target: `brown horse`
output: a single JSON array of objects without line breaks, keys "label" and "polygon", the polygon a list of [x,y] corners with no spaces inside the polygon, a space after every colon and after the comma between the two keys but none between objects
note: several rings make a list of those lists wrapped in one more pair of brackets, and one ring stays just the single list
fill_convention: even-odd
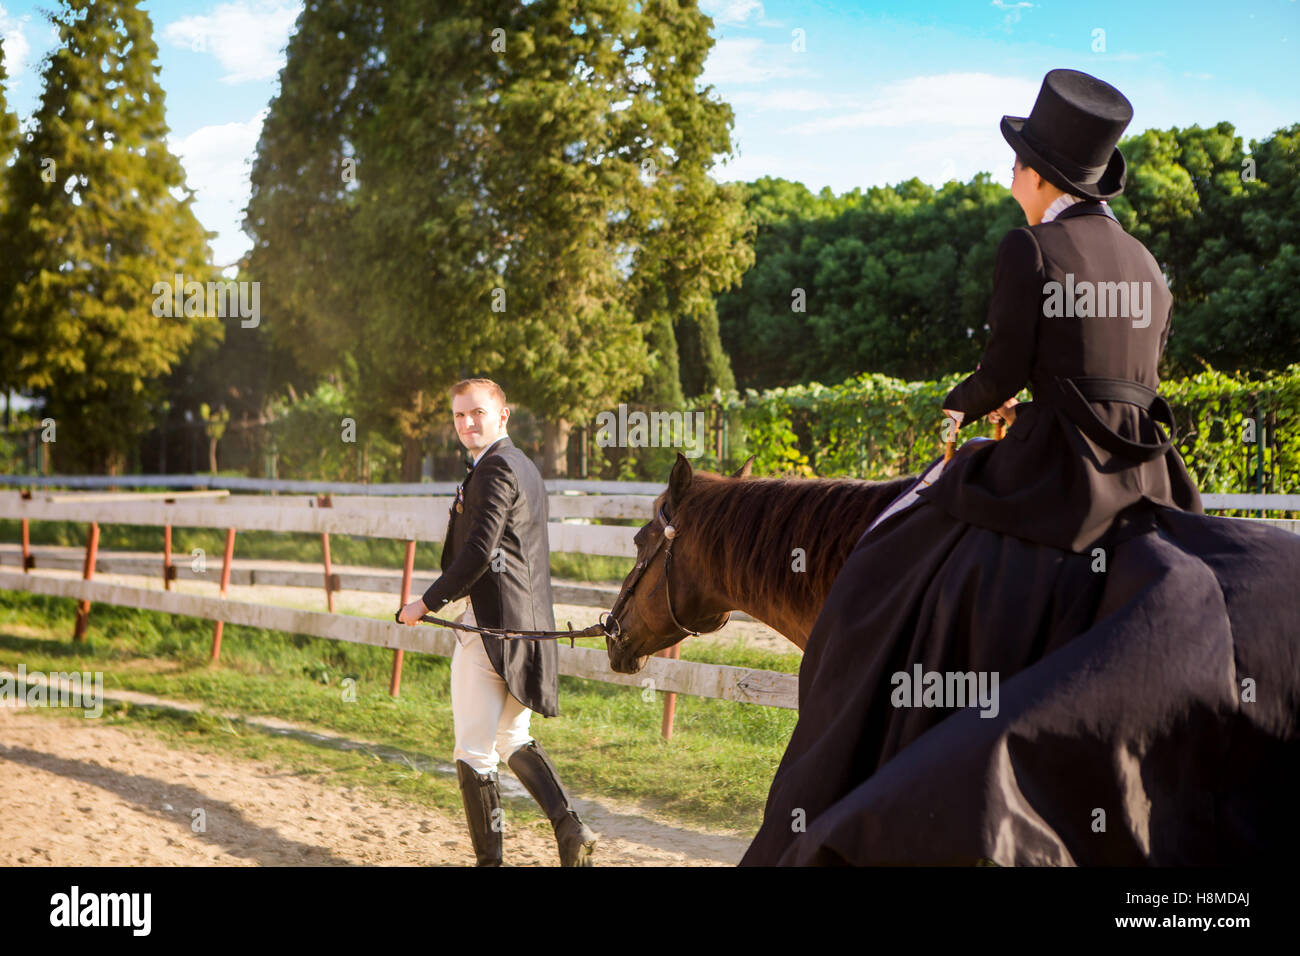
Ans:
[{"label": "brown horse", "polygon": [[857,541],[873,519],[914,482],[914,475],[882,482],[841,479],[763,479],[750,477],[752,458],[731,477],[693,470],[688,460],[679,453],[666,490],[654,500],[655,516],[636,534],[637,563],[624,582],[610,615],[607,649],[612,670],[630,674],[642,669],[648,656],[691,635],[722,628],[733,609],[765,622],[802,649],[835,579]]}]

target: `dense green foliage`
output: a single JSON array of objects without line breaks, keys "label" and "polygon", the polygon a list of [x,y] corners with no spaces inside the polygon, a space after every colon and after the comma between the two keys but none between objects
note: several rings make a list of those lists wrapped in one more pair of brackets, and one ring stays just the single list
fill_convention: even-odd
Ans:
[{"label": "dense green foliage", "polygon": [[322,0],[303,9],[259,145],[245,227],[255,238],[250,270],[266,283],[270,330],[315,374],[338,370],[345,351],[355,360],[356,377],[347,383],[357,416],[412,441],[446,419],[445,388],[467,374],[487,374],[504,382],[511,397],[561,420],[583,419],[652,378],[670,400],[682,398],[675,327],[688,328],[699,360],[688,363],[695,386],[731,385],[713,318],[713,294],[738,279],[749,261],[740,199],[707,175],[717,156],[730,152],[731,109],[695,83],[712,43],[707,21],[691,3],[657,0],[634,7],[620,0],[543,0],[537,3],[431,4],[426,0]]},{"label": "dense green foliage", "polygon": [[1210,129],[1150,130],[1123,143],[1130,166],[1129,186],[1114,206],[1125,228],[1146,244],[1163,267],[1175,297],[1173,331],[1166,354],[1171,370],[1189,374],[1208,366],[1254,373],[1278,370],[1300,360],[1300,317],[1294,308],[1300,285],[1300,124],[1279,130],[1263,142],[1251,142],[1249,158],[1231,124],[1224,122]]},{"label": "dense green foliage", "polygon": [[836,381],[866,370],[913,379],[974,368],[982,347],[994,256],[1002,236],[1024,218],[1008,191],[981,175],[968,185],[951,182],[938,191],[916,180],[834,198],[826,191],[816,198],[802,185],[765,177],[748,187],[747,203],[758,224],[754,265],[738,290],[719,297],[723,339],[741,387],[767,387],[819,380]]},{"label": "dense green foliage", "polygon": [[[811,384],[729,396],[728,406],[743,428],[724,467],[732,467],[750,453],[756,455],[755,473],[845,476],[882,480],[916,472],[942,454],[940,402],[962,374],[931,381],[908,382],[868,373],[834,386]],[[1189,378],[1161,382],[1160,391],[1174,407],[1178,432],[1177,445],[1202,492],[1240,492],[1260,489],[1256,439],[1264,435],[1264,469],[1262,491],[1284,493],[1300,490],[1300,364],[1261,381],[1210,370]],[[992,426],[985,421],[963,428],[959,437],[991,436]],[[1025,390],[1020,400],[1033,399]]]},{"label": "dense green foliage", "polygon": [[[1007,190],[981,175],[965,185],[952,182],[937,190],[913,180],[891,187],[813,196],[803,185],[767,177],[747,186],[746,205],[757,226],[755,263],[737,290],[719,297],[723,339],[740,387],[765,388],[817,381],[838,381],[867,371],[916,380],[973,369],[984,344],[995,251],[1005,231],[1024,224],[1023,214]],[[1165,357],[1165,376],[1195,374],[1207,365],[1245,373],[1269,372],[1300,361],[1300,322],[1290,304],[1300,297],[1300,125],[1281,130],[1262,142],[1252,142],[1248,158],[1230,123],[1207,129],[1147,130],[1120,143],[1130,165],[1127,189],[1112,205],[1125,228],[1147,245],[1164,270],[1174,295],[1173,330]]]}]

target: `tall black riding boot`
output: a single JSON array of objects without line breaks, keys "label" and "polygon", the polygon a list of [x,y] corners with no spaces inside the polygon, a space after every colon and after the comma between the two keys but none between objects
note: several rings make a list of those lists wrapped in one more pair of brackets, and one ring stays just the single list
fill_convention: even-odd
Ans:
[{"label": "tall black riding boot", "polygon": [[562,866],[592,866],[592,853],[598,836],[584,824],[570,805],[569,798],[559,780],[557,772],[539,743],[534,740],[510,754],[507,763],[553,824]]},{"label": "tall black riding boot", "polygon": [[478,866],[501,866],[503,841],[497,773],[479,774],[464,761],[456,760],[461,793],[472,842]]}]

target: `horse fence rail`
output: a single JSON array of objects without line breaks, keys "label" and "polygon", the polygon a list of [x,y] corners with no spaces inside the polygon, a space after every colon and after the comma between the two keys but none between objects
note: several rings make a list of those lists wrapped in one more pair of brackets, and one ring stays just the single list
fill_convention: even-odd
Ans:
[{"label": "horse fence rail", "polygon": [[[233,544],[237,530],[320,533],[326,559],[331,532],[407,540],[407,565],[400,580],[402,604],[409,603],[415,541],[440,541],[445,537],[450,497],[387,498],[264,497],[228,494],[228,489],[216,500],[154,493],[141,495],[0,491],[0,518],[21,520],[24,534],[21,556],[13,545],[0,546],[0,560],[12,557],[20,572],[0,571],[0,588],[75,598],[79,600],[78,639],[92,601],[214,620],[213,659],[218,658],[224,622],[381,646],[395,651],[391,694],[400,690],[401,656],[405,651],[451,656],[455,637],[449,629],[403,626],[390,621],[227,600],[224,593],[231,583],[320,586],[321,575],[281,566],[232,568]],[[605,651],[558,644],[560,674],[664,692],[664,736],[670,736],[675,693],[792,709],[797,709],[797,676],[785,673],[653,656],[638,674],[624,675],[610,671]],[[156,554],[97,552],[99,524],[121,524],[165,527],[169,544],[171,527],[226,529],[228,546],[222,562],[221,597],[175,593],[167,589],[184,571],[171,563],[169,546],[161,564],[165,590],[141,588],[93,580],[94,573],[148,573],[161,566]],[[550,549],[627,558],[635,557],[634,527],[571,523],[577,521],[649,518],[653,495],[575,495],[570,491],[551,495]],[[26,538],[29,521],[87,521],[91,527],[80,579],[36,573],[38,558],[41,569],[77,569],[73,549],[31,547]],[[346,584],[360,590],[394,593],[399,582],[396,572],[365,568],[334,575],[327,567],[323,583],[328,594]],[[609,606],[618,589],[566,584],[555,591],[558,602],[574,596],[587,606]],[[206,579],[205,573],[184,576]]]},{"label": "horse fence rail", "polygon": [[[22,491],[0,491],[0,518],[20,520],[23,534],[21,556],[13,545],[0,545],[0,564],[13,555],[22,572],[0,571],[0,588],[76,598],[79,602],[77,638],[83,633],[91,601],[195,616],[215,621],[213,659],[219,654],[221,628],[225,622],[382,646],[395,650],[391,693],[398,694],[403,651],[450,655],[454,639],[449,629],[410,628],[388,621],[227,600],[224,592],[232,583],[324,588],[332,610],[333,592],[344,588],[393,594],[400,584],[401,603],[409,603],[415,541],[440,542],[445,537],[452,484],[366,486],[350,483],[295,482],[201,476],[0,476],[0,483],[23,485]],[[612,673],[602,650],[561,646],[560,673],[611,683],[647,687],[666,692],[664,736],[669,736],[672,695],[677,693],[797,709],[796,675],[655,657],[635,676]],[[552,551],[632,558],[634,527],[591,524],[603,520],[649,520],[658,484],[563,481],[547,482],[552,520],[548,528]],[[227,546],[222,565],[220,598],[170,592],[170,584],[185,572],[171,561],[170,531],[174,527],[225,529]],[[239,570],[232,567],[233,542],[238,530],[321,534],[325,574],[244,562]],[[164,591],[93,581],[94,573],[147,574],[159,565],[157,555],[97,551],[100,523],[164,527],[166,543],[162,564]],[[334,533],[406,540],[408,557],[399,582],[396,571],[357,569],[334,574],[329,563],[329,535]],[[29,521],[66,521],[90,523],[85,558],[79,562],[65,549],[31,547],[28,532]],[[1208,510],[1300,510],[1300,495],[1205,494],[1202,501]],[[608,607],[616,588],[564,584],[556,589],[557,602]],[[41,569],[82,566],[81,580],[35,573],[39,556]],[[1300,521],[1289,519],[1235,519],[1260,521],[1300,534]],[[91,493],[90,489],[164,488],[146,493]],[[235,490],[274,492],[268,495],[230,493]],[[72,491],[37,490],[54,486]]]}]

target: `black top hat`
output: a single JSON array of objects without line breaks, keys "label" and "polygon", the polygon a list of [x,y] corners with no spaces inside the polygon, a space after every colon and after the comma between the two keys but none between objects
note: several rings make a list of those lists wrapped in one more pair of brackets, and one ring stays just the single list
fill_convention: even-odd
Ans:
[{"label": "black top hat", "polygon": [[1108,199],[1122,193],[1126,178],[1126,163],[1116,144],[1133,116],[1132,105],[1118,90],[1101,80],[1079,71],[1057,68],[1045,76],[1037,99],[1028,118],[1004,116],[1000,122],[1003,135],[1019,156],[1049,182],[1068,193],[1091,199]]}]

